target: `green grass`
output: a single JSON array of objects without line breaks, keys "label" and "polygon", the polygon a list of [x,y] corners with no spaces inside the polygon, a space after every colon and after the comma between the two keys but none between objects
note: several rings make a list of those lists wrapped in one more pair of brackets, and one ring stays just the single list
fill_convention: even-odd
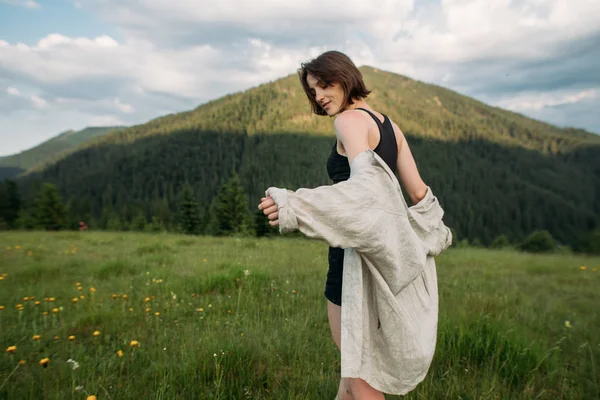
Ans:
[{"label": "green grass", "polygon": [[[88,393],[104,399],[333,399],[338,386],[340,358],[330,334],[323,291],[327,268],[327,246],[321,242],[288,238],[260,239],[193,237],[169,234],[105,233],[96,232],[34,233],[0,233],[0,275],[7,274],[0,283],[0,320],[0,399],[85,399]],[[600,397],[600,259],[577,255],[526,255],[509,250],[451,249],[437,258],[440,299],[440,316],[437,352],[427,378],[406,399],[592,399]],[[38,363],[45,356],[51,360],[46,369]],[[18,346],[14,355],[4,351],[10,346]],[[80,367],[74,370],[68,359],[76,360]],[[32,340],[33,335],[41,335],[40,341]],[[132,348],[132,339],[140,344]]]}]

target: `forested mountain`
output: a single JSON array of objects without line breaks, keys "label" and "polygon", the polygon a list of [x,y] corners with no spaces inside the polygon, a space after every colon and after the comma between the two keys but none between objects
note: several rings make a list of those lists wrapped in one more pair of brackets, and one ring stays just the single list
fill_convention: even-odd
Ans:
[{"label": "forested mountain", "polygon": [[[385,113],[406,132],[421,137],[444,140],[479,139],[548,152],[556,152],[570,149],[581,143],[600,143],[600,136],[578,129],[563,129],[485,104],[447,89],[413,80],[398,74],[386,72],[370,67],[360,67],[369,89],[374,90],[367,100],[372,107]],[[306,97],[301,88],[296,75],[291,75],[276,81],[263,84],[244,92],[231,94],[202,105],[191,111],[168,115],[99,139],[96,143],[128,142],[147,136],[192,129],[199,131],[244,132],[250,135],[258,133],[288,133],[309,132],[329,136],[333,135],[331,118],[310,115]]]},{"label": "forested mountain", "polygon": [[[212,101],[191,111],[162,117],[144,124],[117,131],[85,143],[76,151],[41,171],[32,172],[18,181],[25,199],[30,199],[41,182],[55,182],[76,216],[104,228],[115,217],[127,225],[141,215],[147,222],[154,217],[168,227],[174,226],[179,191],[189,183],[204,213],[219,189],[235,172],[248,196],[248,207],[253,213],[266,187],[277,186],[291,189],[330,184],[324,164],[335,140],[331,118],[311,116],[308,103],[295,74],[282,79]],[[395,121],[405,133],[424,179],[433,189],[446,211],[445,221],[455,232],[458,239],[478,240],[486,244],[504,233],[512,241],[520,240],[534,230],[545,229],[563,243],[570,244],[599,225],[600,205],[600,137],[582,130],[562,129],[487,105],[449,90],[364,66],[362,70],[369,89],[373,90],[368,103]]]},{"label": "forested mountain", "polygon": [[0,157],[0,169],[5,172],[1,178],[10,177],[12,173],[17,174],[36,165],[41,166],[51,161],[58,156],[63,155],[65,151],[73,148],[82,143],[93,138],[101,136],[111,131],[123,127],[89,127],[79,131],[68,130],[32,148],[16,154],[8,156]]}]

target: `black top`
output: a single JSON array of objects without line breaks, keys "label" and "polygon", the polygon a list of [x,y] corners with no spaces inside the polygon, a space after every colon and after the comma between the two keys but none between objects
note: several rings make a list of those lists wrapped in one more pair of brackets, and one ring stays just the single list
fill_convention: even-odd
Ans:
[{"label": "black top", "polygon": [[[397,143],[392,124],[386,115],[382,114],[384,118],[383,124],[376,115],[363,108],[356,108],[365,111],[369,113],[378,125],[380,133],[380,141],[374,150],[386,163],[395,174],[396,172],[397,160],[398,152]],[[337,139],[332,148],[332,150],[327,160],[327,171],[330,178],[335,183],[347,180],[350,176],[350,165],[347,157],[340,155],[337,151]]]}]

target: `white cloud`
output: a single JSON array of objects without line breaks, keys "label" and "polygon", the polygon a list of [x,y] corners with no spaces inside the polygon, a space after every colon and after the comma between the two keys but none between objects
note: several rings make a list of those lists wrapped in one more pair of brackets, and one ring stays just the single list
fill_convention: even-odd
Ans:
[{"label": "white cloud", "polygon": [[35,108],[39,109],[43,109],[47,107],[49,105],[48,104],[45,100],[40,97],[36,95],[32,95],[30,98]]},{"label": "white cloud", "polygon": [[112,115],[100,115],[98,116],[94,116],[90,118],[87,123],[87,126],[95,127],[96,126],[109,126],[126,125],[118,116]]},{"label": "white cloud", "polygon": [[243,25],[258,24],[266,25],[283,20],[291,22],[305,22],[312,19],[325,23],[329,21],[366,21],[375,18],[391,19],[404,16],[413,6],[413,0],[387,0],[381,1],[374,7],[371,3],[358,0],[333,0],[325,2],[318,0],[307,0],[300,2],[285,2],[278,0],[259,0],[252,2],[248,2],[241,0],[225,0],[215,3],[210,0],[179,0],[176,4],[166,0],[150,0],[142,3],[130,0],[119,1],[113,0],[82,0],[77,2],[82,6],[87,6],[101,13],[104,17],[127,26],[138,24],[151,24],[146,18],[159,16],[164,21],[221,22],[234,23]]},{"label": "white cloud", "polygon": [[0,0],[0,3],[3,3],[16,6],[19,6],[32,9],[36,8],[40,8],[40,4],[35,1],[31,0]]},{"label": "white cloud", "polygon": [[[366,64],[451,88],[494,104],[533,115],[553,107],[576,106],[598,100],[600,74],[595,66],[600,62],[598,47],[600,32],[597,17],[600,13],[600,2],[584,0],[533,0],[522,2],[507,0],[449,0],[418,2],[411,0],[382,0],[375,6],[368,2],[353,0],[283,2],[276,0],[239,1],[230,0],[209,4],[208,0],[183,0],[172,3],[166,0],[75,0],[76,6],[99,16],[121,33],[119,39],[106,35],[94,37],[70,37],[60,33],[51,33],[34,44],[0,42],[0,76],[6,79],[1,87],[31,88],[21,102],[0,96],[0,113],[19,110],[52,114],[59,120],[69,113],[77,113],[77,123],[87,123],[97,114],[99,122],[119,118],[128,124],[139,123],[163,114],[191,109],[199,103],[293,73],[301,63],[328,49],[344,50],[358,65]],[[598,115],[596,131],[600,131],[600,119]]]},{"label": "white cloud", "polygon": [[19,90],[13,87],[8,87],[6,90],[6,92],[12,95],[19,96],[17,95],[21,95],[20,94]]},{"label": "white cloud", "polygon": [[124,113],[130,113],[134,112],[134,108],[129,104],[123,103],[119,100],[121,99],[116,98],[114,101],[114,104],[117,109]]},{"label": "white cloud", "polygon": [[582,91],[567,93],[555,93],[551,95],[546,93],[524,94],[499,101],[498,105],[504,108],[516,111],[534,110],[539,111],[545,108],[553,107],[571,104],[575,104],[580,102],[593,100],[598,98],[598,90],[594,89],[588,89]]},{"label": "white cloud", "polygon": [[193,46],[182,49],[162,50],[157,49],[149,42],[136,42],[120,44],[108,36],[101,36],[93,39],[81,38],[70,38],[55,33],[42,39],[33,47],[21,43],[0,47],[0,68],[38,84],[74,84],[80,81],[111,81],[120,80],[142,87],[147,90],[193,97],[202,91],[202,83],[221,74],[214,64],[222,63],[226,64],[217,50],[209,46]]}]

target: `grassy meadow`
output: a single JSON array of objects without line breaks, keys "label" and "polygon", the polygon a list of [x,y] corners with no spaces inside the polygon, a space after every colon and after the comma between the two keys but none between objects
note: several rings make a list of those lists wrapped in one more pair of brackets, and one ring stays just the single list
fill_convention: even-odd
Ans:
[{"label": "grassy meadow", "polygon": [[[322,242],[293,238],[221,238],[158,234],[91,232],[1,232],[0,245],[0,399],[85,399],[93,395],[100,399],[333,399],[338,388],[340,358],[329,331],[324,290],[327,267],[327,246]],[[579,255],[529,255],[510,250],[450,249],[437,258],[440,299],[440,316],[437,351],[428,377],[406,399],[600,399],[600,259]]]}]

